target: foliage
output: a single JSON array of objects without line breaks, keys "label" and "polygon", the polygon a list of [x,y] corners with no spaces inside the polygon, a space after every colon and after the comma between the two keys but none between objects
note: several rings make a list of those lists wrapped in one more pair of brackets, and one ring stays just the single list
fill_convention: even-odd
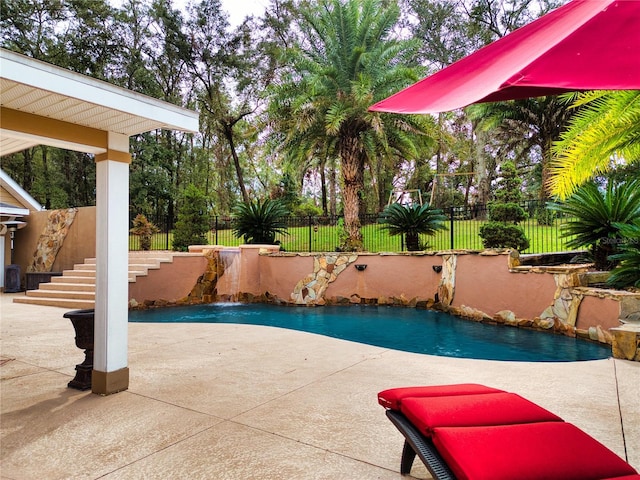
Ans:
[{"label": "foliage", "polygon": [[516,225],[489,221],[480,228],[480,234],[485,248],[513,248],[519,251],[527,250],[530,244],[522,229]]},{"label": "foliage", "polygon": [[633,223],[629,224],[619,224],[620,232],[623,237],[619,245],[619,252],[611,256],[610,259],[618,263],[607,280],[608,284],[615,288],[635,287],[640,288],[640,218]]},{"label": "foliage", "polygon": [[298,193],[300,189],[290,171],[285,171],[282,175],[280,181],[276,187],[272,189],[270,197],[275,200],[275,199],[279,200],[288,211],[297,215],[296,210],[301,203],[301,199]]},{"label": "foliage", "polygon": [[511,223],[516,224],[526,219],[527,215],[523,208],[519,204],[511,202],[506,203],[496,202],[489,203],[489,213],[491,221],[506,223]]},{"label": "foliage", "polygon": [[209,223],[206,199],[202,192],[193,185],[189,185],[185,190],[182,196],[176,222],[172,248],[177,251],[187,251],[190,245],[197,245],[206,244],[206,234],[209,229]]},{"label": "foliage", "polygon": [[147,219],[143,214],[137,214],[133,221],[133,228],[131,228],[129,232],[140,237],[140,249],[146,251],[150,250],[153,234],[157,233],[160,231],[158,227]]},{"label": "foliage", "polygon": [[621,244],[624,237],[621,228],[625,225],[629,225],[640,219],[640,178],[619,184],[609,181],[603,192],[594,182],[589,182],[580,187],[566,202],[558,207],[559,211],[573,218],[563,226],[563,234],[576,236],[566,243],[571,248],[589,247],[593,255],[596,269],[607,270],[615,266],[616,260],[608,257],[618,252],[617,246]]},{"label": "foliage", "polygon": [[556,213],[551,207],[550,209],[547,205],[538,207],[535,212],[535,217],[539,225],[543,225],[547,226],[552,225],[556,217]]},{"label": "foliage", "polygon": [[442,230],[446,229],[444,223],[448,218],[443,215],[441,210],[432,208],[429,204],[421,205],[417,204],[405,206],[398,203],[394,203],[386,207],[381,214],[380,219],[384,223],[383,228],[389,231],[390,235],[404,235],[408,251],[416,251],[420,249],[419,234],[433,235],[438,230]]},{"label": "foliage", "polygon": [[[388,0],[279,0],[266,3],[265,15],[232,26],[220,0],[200,0],[178,9],[176,1],[156,0],[11,0],[0,3],[0,45],[5,48],[184,107],[200,111],[200,131],[195,134],[158,130],[131,137],[130,213],[173,218],[182,192],[193,183],[220,214],[228,214],[239,199],[255,198],[277,189],[282,172],[290,172],[301,202],[305,180],[320,192],[323,214],[345,211],[349,248],[364,248],[359,220],[363,211],[382,211],[389,193],[398,183],[427,192],[432,188],[435,172],[475,173],[468,176],[438,177],[450,200],[435,191],[433,206],[470,204],[470,192],[476,192],[479,203],[485,203],[499,163],[507,158],[516,161],[528,192],[544,184],[541,152],[565,121],[553,97],[503,105],[487,104],[500,124],[489,131],[481,131],[471,109],[439,115],[437,125],[431,116],[388,115],[367,111],[370,105],[402,89],[429,71],[447,65],[556,6],[561,0],[404,0],[396,3]],[[3,169],[47,208],[95,205],[95,163],[90,155],[41,146],[3,157]],[[617,143],[613,164],[630,163],[637,160],[637,91],[602,95],[613,103],[599,108],[607,133],[593,136],[607,146]],[[596,127],[600,122],[585,121],[576,127]],[[589,154],[598,150],[579,140]],[[585,96],[588,108],[597,104]]]},{"label": "foliage", "polygon": [[551,173],[550,185],[552,192],[563,199],[571,195],[581,185],[592,178],[594,174],[607,172],[613,169],[616,164],[638,162],[640,158],[640,90],[628,91],[602,91],[582,93],[567,97],[575,99],[574,106],[578,111],[557,143],[553,147],[555,160]]},{"label": "foliage", "polygon": [[315,205],[315,204],[308,200],[296,206],[296,208],[291,213],[295,216],[313,216],[315,217],[323,215],[322,209]]},{"label": "foliage", "polygon": [[316,157],[321,159],[340,158],[341,188],[348,244],[345,248],[362,249],[362,237],[359,217],[365,190],[364,180],[365,164],[373,165],[379,161],[394,162],[401,158],[409,159],[418,158],[430,137],[426,135],[433,123],[429,116],[391,116],[368,111],[369,106],[417,80],[419,72],[412,55],[417,45],[416,41],[396,40],[392,34],[399,17],[397,3],[380,0],[322,0],[318,2],[303,2],[295,26],[301,31],[300,40],[286,50],[288,68],[283,75],[283,81],[271,91],[270,114],[278,120],[277,137],[289,157],[303,164]]},{"label": "foliage", "polygon": [[248,244],[276,244],[275,238],[277,234],[287,234],[287,226],[285,218],[288,214],[288,212],[281,202],[267,199],[262,202],[258,200],[254,202],[242,203],[235,208],[232,223],[233,232],[236,237],[244,237],[244,241]]},{"label": "foliage", "polygon": [[541,168],[533,171],[540,176],[536,182],[539,188],[539,200],[544,201],[548,196],[546,185],[548,180],[552,156],[551,149],[552,143],[560,138],[561,132],[573,113],[567,101],[554,96],[548,96],[504,102],[498,102],[477,104],[467,108],[472,120],[479,122],[479,128],[492,132],[492,135],[508,148],[503,149],[506,155],[512,156],[515,151],[518,159],[522,163],[529,163],[529,159],[535,156],[537,151],[541,161]]},{"label": "foliage", "polygon": [[515,166],[512,162],[505,162],[501,167],[502,177],[498,183],[495,195],[496,200],[489,204],[490,221],[485,224],[480,228],[479,233],[485,248],[513,248],[521,252],[529,247],[529,242],[522,228],[516,225],[527,218],[527,214],[518,202],[522,200],[522,194],[520,188],[522,181],[518,175]]}]

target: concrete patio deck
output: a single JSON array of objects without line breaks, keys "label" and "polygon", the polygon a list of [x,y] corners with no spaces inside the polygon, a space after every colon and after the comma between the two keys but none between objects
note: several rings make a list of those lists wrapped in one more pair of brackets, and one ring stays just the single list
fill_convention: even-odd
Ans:
[{"label": "concrete patio deck", "polygon": [[[241,325],[189,324],[129,324],[129,363],[131,379],[128,391],[105,397],[66,388],[77,364],[83,360],[83,353],[75,347],[73,327],[63,315],[68,309],[11,303],[16,294],[1,294],[1,362],[0,477],[4,479],[108,479],[398,479],[402,439],[376,402],[377,391],[398,386],[468,382],[482,383],[519,393],[581,428],[640,469],[640,363],[612,359],[570,363],[524,363],[458,359],[408,353],[275,328]],[[428,479],[426,469],[417,461],[411,475]]]}]

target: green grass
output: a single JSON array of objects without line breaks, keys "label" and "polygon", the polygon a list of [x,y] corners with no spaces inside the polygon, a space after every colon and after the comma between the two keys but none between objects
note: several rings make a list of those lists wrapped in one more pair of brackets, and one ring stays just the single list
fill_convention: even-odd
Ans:
[{"label": "green grass", "polygon": [[[288,229],[288,235],[281,235],[277,237],[283,249],[290,252],[327,251],[335,251],[340,244],[339,229],[336,225],[319,225],[312,228],[306,227],[292,227]],[[483,249],[482,242],[478,234],[479,228],[484,222],[476,220],[454,220],[453,225],[454,229],[453,246],[451,241],[450,223],[447,223],[447,230],[440,231],[434,236],[421,236],[421,242],[427,244],[429,250],[467,249]],[[554,224],[550,226],[539,225],[532,219],[522,224],[530,244],[529,249],[520,253],[544,253],[570,250],[566,247],[567,238],[562,236],[560,227],[567,219],[556,219]],[[401,241],[399,237],[392,237],[378,224],[369,224],[362,227],[365,250],[372,252],[401,252]],[[229,246],[236,246],[244,243],[229,230],[217,230],[217,240],[215,232],[209,232],[208,243]],[[167,248],[167,234],[161,233],[153,235],[152,250],[162,250]],[[137,236],[130,235],[130,250],[137,250],[139,244]],[[168,238],[168,249],[171,249],[172,233],[170,232]]]}]

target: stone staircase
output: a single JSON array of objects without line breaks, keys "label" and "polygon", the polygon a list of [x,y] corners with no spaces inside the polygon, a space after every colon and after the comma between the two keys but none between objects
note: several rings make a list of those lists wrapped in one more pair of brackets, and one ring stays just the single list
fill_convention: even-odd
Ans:
[{"label": "stone staircase", "polygon": [[[13,299],[14,303],[19,303],[61,307],[77,309],[95,309],[96,258],[89,258],[82,264],[76,264],[72,270],[65,270],[61,276],[54,276],[49,283],[40,283],[38,290],[28,290],[25,295]],[[129,283],[134,283],[139,276],[146,276],[149,270],[160,269],[163,263],[173,263],[173,252],[159,252],[129,252]]]}]

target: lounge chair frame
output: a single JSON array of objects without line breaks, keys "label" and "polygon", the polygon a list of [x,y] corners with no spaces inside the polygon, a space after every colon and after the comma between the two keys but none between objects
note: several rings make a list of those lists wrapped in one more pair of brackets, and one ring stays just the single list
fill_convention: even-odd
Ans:
[{"label": "lounge chair frame", "polygon": [[455,480],[455,477],[447,465],[437,451],[431,440],[423,435],[403,414],[398,411],[387,409],[386,414],[390,420],[403,435],[405,438],[402,454],[400,472],[403,475],[409,475],[416,455],[421,459],[435,480]]}]

